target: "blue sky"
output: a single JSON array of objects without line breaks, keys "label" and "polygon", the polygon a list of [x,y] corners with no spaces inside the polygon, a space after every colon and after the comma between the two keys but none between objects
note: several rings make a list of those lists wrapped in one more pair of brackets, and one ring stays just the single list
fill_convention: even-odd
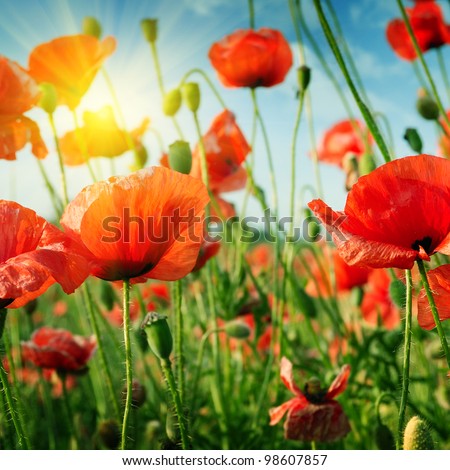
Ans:
[{"label": "blue sky", "polygon": [[[241,0],[52,0],[0,0],[0,53],[26,66],[31,49],[41,43],[62,35],[78,33],[84,16],[96,16],[102,24],[104,35],[114,35],[118,42],[117,52],[106,62],[106,68],[116,88],[129,128],[136,127],[145,116],[150,117],[153,127],[161,132],[167,145],[177,138],[171,123],[160,111],[161,103],[148,45],[142,37],[139,24],[142,18],[153,17],[159,19],[158,47],[166,89],[174,87],[189,69],[200,67],[215,81],[228,107],[236,114],[239,125],[250,140],[252,109],[248,90],[225,89],[219,83],[207,57],[210,44],[236,29],[248,27],[247,1]],[[395,142],[395,157],[412,154],[402,137],[406,127],[418,127],[424,140],[424,153],[437,153],[436,130],[433,124],[420,118],[414,107],[419,86],[411,64],[396,57],[385,40],[385,27],[389,20],[400,15],[394,0],[332,0],[374,109],[384,114],[390,122]],[[297,103],[295,99],[296,75],[293,67],[284,83],[270,89],[258,89],[258,96],[262,114],[268,127],[277,176],[281,215],[288,215],[290,175],[290,149]],[[27,147],[19,153],[17,162],[0,161],[0,198],[13,199],[47,217],[52,215],[51,206],[34,158]],[[306,42],[306,59],[313,72],[311,86],[315,132],[318,140],[326,129],[347,116],[334,90]],[[296,61],[297,53],[287,0],[255,0],[256,27],[266,26],[281,30],[292,45]],[[321,169],[325,200],[340,210],[345,203],[344,176],[339,169],[322,164]],[[311,147],[307,130],[307,121],[303,119],[298,140],[298,161],[297,189],[314,184],[312,164],[309,155]],[[311,1],[304,3],[306,20],[330,65],[353,106],[353,101],[325,41]],[[46,117],[41,110],[34,110],[27,114],[38,122],[50,152],[44,163],[53,181],[58,185],[57,161]],[[99,75],[81,105],[81,109],[95,110],[112,101]],[[260,132],[255,146],[256,180],[270,195],[269,174],[265,151]],[[221,109],[201,78],[197,77],[202,89],[201,124],[205,132],[213,118]],[[91,181],[85,168],[68,168],[70,197]],[[194,145],[196,139],[190,114],[183,108],[178,116],[188,140]],[[61,135],[73,127],[69,113],[62,107],[55,115],[58,131]],[[150,164],[157,164],[160,154],[156,140],[149,132],[144,141],[150,152]],[[434,50],[426,55],[440,89],[444,92]],[[127,154],[117,162],[119,171],[126,173],[133,157]],[[242,191],[226,195],[227,199],[239,205],[242,199]],[[104,177],[109,176],[109,163],[102,159],[99,163]],[[247,211],[253,215],[261,213],[254,201]],[[450,17],[446,2],[440,2],[449,21]],[[444,57],[448,62],[450,52],[444,48]],[[355,114],[360,116],[354,105]]]}]

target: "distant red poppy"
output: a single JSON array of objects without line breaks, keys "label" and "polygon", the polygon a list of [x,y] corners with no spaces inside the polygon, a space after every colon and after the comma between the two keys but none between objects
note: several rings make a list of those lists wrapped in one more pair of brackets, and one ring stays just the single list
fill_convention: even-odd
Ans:
[{"label": "distant red poppy", "polygon": [[369,277],[368,286],[365,291],[361,307],[364,320],[368,323],[375,326],[380,322],[387,329],[394,329],[400,324],[401,318],[399,310],[392,301],[390,296],[389,289],[391,283],[391,279],[387,272],[383,269],[377,269],[372,271]]},{"label": "distant red poppy", "polygon": [[341,406],[334,398],[346,390],[348,378],[350,374],[350,365],[344,365],[339,374],[327,390],[321,389],[317,381],[307,382],[304,391],[299,388],[293,379],[292,363],[284,356],[281,361],[281,379],[289,390],[295,394],[294,398],[275,408],[270,409],[270,425],[275,425],[281,420],[286,412],[288,413],[284,426],[286,439],[305,441],[327,442],[343,438],[350,430],[349,421]]},{"label": "distant red poppy", "polygon": [[177,280],[187,275],[195,265],[202,240],[204,216],[204,210],[209,198],[204,184],[198,179],[161,167],[154,167],[141,170],[124,177],[113,177],[87,187],[79,193],[66,209],[61,220],[61,224],[69,235],[85,246],[93,264],[92,275],[112,282],[129,278],[132,282],[144,282],[149,278],[163,280]]},{"label": "distant red poppy", "polygon": [[[430,285],[439,315],[440,320],[442,321],[450,319],[450,265],[443,265],[435,269],[431,270],[427,273]],[[424,288],[422,288],[418,298],[418,323],[423,329],[430,330],[436,327],[436,325],[427,298]]]},{"label": "distant red poppy", "polygon": [[[113,308],[109,311],[103,312],[103,316],[113,325],[119,327],[123,327],[123,313],[122,306],[118,305],[119,304],[114,304]],[[140,308],[139,302],[135,299],[130,302],[129,307],[130,322],[134,322],[139,318]]]},{"label": "distant red poppy", "polygon": [[89,267],[76,244],[32,210],[11,201],[0,200],[0,308],[16,308],[21,307],[39,296],[55,283],[59,283],[66,293],[72,293],[85,279],[89,273]]},{"label": "distant red poppy", "polygon": [[48,154],[47,149],[40,135],[39,129],[36,123],[22,114],[26,112],[36,105],[40,93],[36,83],[20,65],[0,55],[0,159],[15,160],[17,151],[21,150],[28,142],[32,144],[32,153],[39,158],[43,158]]},{"label": "distant red poppy", "polygon": [[[242,165],[250,151],[250,147],[236,122],[234,114],[227,110],[225,110],[215,117],[209,129],[202,139],[206,154],[210,190],[216,193],[226,192],[241,189],[245,186],[246,180],[246,172]],[[191,175],[197,178],[202,178],[201,160],[200,149],[198,144],[193,153],[193,157]]]},{"label": "distant red poppy", "polygon": [[324,163],[333,164],[343,168],[344,158],[349,154],[353,154],[358,158],[362,156],[365,151],[369,149],[373,142],[373,138],[363,123],[358,120],[344,120],[338,122],[326,131],[317,149],[319,161]]},{"label": "distant red poppy", "polygon": [[[442,11],[439,5],[432,1],[416,1],[414,6],[406,9],[412,28],[420,49],[423,53],[431,49],[441,47],[450,41],[450,26],[445,23]],[[405,24],[403,20],[398,18],[389,22],[387,27],[386,34],[387,39],[394,52],[401,58],[408,61],[414,61],[417,56],[412,42],[410,38]]]},{"label": "distant red poppy", "polygon": [[282,83],[292,64],[292,54],[289,44],[279,31],[267,28],[262,28],[258,31],[250,30],[238,30],[212,45],[209,52],[209,58],[218,75],[219,79],[225,87],[246,87],[255,88],[260,86],[269,87]]},{"label": "distant red poppy", "polygon": [[450,161],[430,155],[420,155],[403,158],[384,164],[366,176],[361,177],[348,194],[344,212],[335,212],[320,199],[311,201],[308,205],[330,232],[342,258],[350,265],[378,268],[393,267],[404,269],[411,269],[416,259],[429,260],[431,255],[437,252],[450,255]]},{"label": "distant red poppy", "polygon": [[59,104],[65,104],[71,109],[75,109],[90,86],[98,71],[102,67],[103,63],[114,51],[117,43],[113,37],[107,37],[101,41],[94,36],[81,34],[67,36],[63,36],[42,44],[33,49],[29,58],[29,73],[38,83],[47,82],[54,85],[58,94]]},{"label": "distant red poppy", "polygon": [[22,350],[23,358],[33,363],[37,366],[46,369],[55,369],[59,371],[75,372],[84,369],[87,363],[94,353],[96,348],[96,340],[94,336],[86,338],[81,336],[75,335],[66,330],[60,329],[53,329],[49,327],[42,327],[34,332],[30,341],[22,342]]}]

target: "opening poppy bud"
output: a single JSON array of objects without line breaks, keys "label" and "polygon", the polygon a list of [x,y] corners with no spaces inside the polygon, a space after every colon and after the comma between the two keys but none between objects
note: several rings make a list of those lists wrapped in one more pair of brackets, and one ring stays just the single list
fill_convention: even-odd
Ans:
[{"label": "opening poppy bud", "polygon": [[429,120],[437,120],[439,116],[439,109],[437,104],[431,97],[427,96],[423,96],[418,99],[416,103],[416,107],[418,112],[424,119]]},{"label": "opening poppy bud", "polygon": [[378,449],[383,450],[395,450],[395,441],[393,435],[391,431],[387,426],[380,422],[379,421],[375,429],[375,441]]},{"label": "opening poppy bud", "polygon": [[404,442],[403,446],[404,450],[433,450],[434,448],[433,440],[428,425],[422,420],[418,417],[414,416],[408,423],[405,429],[404,434]]},{"label": "opening poppy bud", "polygon": [[161,360],[169,359],[173,346],[173,341],[169,325],[167,321],[167,316],[153,312],[149,312],[144,319],[141,325],[141,328],[145,329],[149,345],[154,354]]},{"label": "opening poppy bud", "polygon": [[311,69],[307,66],[305,65],[301,65],[297,70],[297,74],[298,84],[300,92],[305,92],[307,89],[310,82],[311,76]]},{"label": "opening poppy bud", "polygon": [[185,174],[189,174],[191,170],[192,164],[192,155],[189,143],[181,140],[176,140],[173,144],[169,145],[169,151],[168,156],[169,164],[170,168],[181,173]]},{"label": "opening poppy bud", "polygon": [[141,21],[141,29],[145,38],[149,43],[153,43],[156,41],[157,37],[157,33],[158,19],[147,18],[142,20]]},{"label": "opening poppy bud", "polygon": [[89,35],[94,37],[98,39],[101,37],[102,33],[102,28],[100,22],[94,17],[87,16],[83,18],[82,26],[82,30],[83,34]]},{"label": "opening poppy bud", "polygon": [[389,294],[392,301],[396,306],[400,308],[404,308],[406,304],[406,285],[402,281],[398,279],[394,279],[390,284],[389,289]]},{"label": "opening poppy bud", "polygon": [[234,338],[241,339],[245,339],[249,337],[251,333],[250,327],[245,323],[238,320],[233,321],[229,322],[225,325],[225,331],[228,336]]},{"label": "opening poppy bud", "polygon": [[200,92],[199,85],[194,82],[188,82],[183,85],[182,89],[182,93],[183,99],[187,106],[191,111],[195,113],[199,109],[200,101]]},{"label": "opening poppy bud", "polygon": [[40,107],[49,114],[53,114],[57,106],[58,98],[56,90],[53,84],[49,83],[41,83],[39,86],[41,93],[38,105]]},{"label": "opening poppy bud", "polygon": [[107,420],[103,421],[99,424],[98,433],[102,443],[106,447],[111,450],[117,449],[120,443],[121,439],[121,434],[119,426],[116,420],[112,419]]},{"label": "opening poppy bud", "polygon": [[422,153],[422,148],[423,146],[422,141],[418,132],[415,128],[407,128],[404,135],[404,138],[408,143],[412,150],[419,154]]},{"label": "opening poppy bud", "polygon": [[181,105],[182,98],[180,90],[177,88],[172,90],[165,94],[163,101],[163,111],[165,115],[170,116],[174,116],[178,111]]},{"label": "opening poppy bud", "polygon": [[369,153],[364,153],[358,163],[358,168],[360,177],[361,176],[366,175],[370,173],[375,169],[376,169],[376,165],[373,156]]}]

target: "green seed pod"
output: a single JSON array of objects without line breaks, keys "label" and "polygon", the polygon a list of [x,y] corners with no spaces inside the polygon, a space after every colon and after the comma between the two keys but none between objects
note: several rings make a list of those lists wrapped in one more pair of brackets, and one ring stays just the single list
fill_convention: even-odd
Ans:
[{"label": "green seed pod", "polygon": [[145,38],[147,42],[152,43],[156,42],[157,38],[158,28],[158,19],[147,18],[142,20],[141,21],[141,29]]},{"label": "green seed pod", "polygon": [[83,34],[89,35],[94,37],[98,39],[101,37],[102,33],[102,27],[99,21],[94,17],[87,16],[83,18],[82,26],[82,30]]},{"label": "green seed pod", "polygon": [[300,92],[305,92],[307,89],[310,82],[311,76],[311,69],[307,66],[305,65],[301,65],[297,70],[297,74],[298,84]]},{"label": "green seed pod", "polygon": [[166,116],[175,116],[178,111],[181,105],[182,99],[181,93],[178,87],[166,93],[163,100],[163,111]]},{"label": "green seed pod", "polygon": [[181,140],[178,140],[169,146],[169,151],[168,156],[169,166],[174,170],[184,174],[189,174],[191,170],[192,164],[192,155],[189,143]]},{"label": "green seed pod", "polygon": [[437,120],[439,116],[439,109],[437,104],[432,98],[426,95],[419,98],[416,103],[416,107],[418,112],[424,119],[429,120]]},{"label": "green seed pod", "polygon": [[188,82],[183,85],[182,90],[182,94],[183,100],[186,104],[189,109],[194,113],[198,111],[200,104],[200,89],[198,84],[194,82]]},{"label": "green seed pod", "polygon": [[154,354],[161,360],[169,359],[173,346],[173,340],[168,322],[167,321],[167,316],[153,312],[149,312],[144,319],[141,325],[141,328],[145,329],[149,345]]},{"label": "green seed pod", "polygon": [[225,331],[228,336],[234,338],[241,339],[245,339],[249,337],[251,333],[250,327],[245,323],[239,320],[235,320],[228,322],[225,326]]},{"label": "green seed pod", "polygon": [[404,450],[434,450],[434,445],[433,440],[429,428],[425,422],[415,415],[408,423],[405,429],[404,434],[404,442],[403,446]]},{"label": "green seed pod", "polygon": [[402,281],[398,279],[394,279],[390,284],[389,289],[390,298],[395,305],[400,308],[404,308],[406,304],[406,286]]},{"label": "green seed pod", "polygon": [[107,448],[111,450],[115,450],[119,445],[121,441],[121,435],[120,428],[116,420],[112,419],[108,419],[100,423],[98,429],[98,433],[103,444]]},{"label": "green seed pod", "polygon": [[41,83],[39,86],[41,93],[38,105],[40,107],[49,114],[53,114],[57,106],[58,102],[58,98],[56,90],[53,84],[49,83]]},{"label": "green seed pod", "polygon": [[117,296],[115,291],[111,283],[106,281],[102,281],[101,283],[100,290],[100,298],[102,302],[106,309],[106,310],[110,311],[113,309],[115,301],[117,300]]},{"label": "green seed pod", "polygon": [[375,436],[374,434],[376,444],[379,450],[395,450],[395,442],[394,437],[390,429],[385,425],[379,421],[375,428]]},{"label": "green seed pod", "polygon": [[405,131],[404,138],[408,143],[412,150],[419,154],[423,152],[422,151],[423,146],[421,138],[418,132],[415,128],[407,128]]},{"label": "green seed pod", "polygon": [[366,175],[370,173],[374,170],[376,169],[376,164],[373,157],[370,153],[364,153],[358,163],[358,167],[359,175],[361,176]]}]

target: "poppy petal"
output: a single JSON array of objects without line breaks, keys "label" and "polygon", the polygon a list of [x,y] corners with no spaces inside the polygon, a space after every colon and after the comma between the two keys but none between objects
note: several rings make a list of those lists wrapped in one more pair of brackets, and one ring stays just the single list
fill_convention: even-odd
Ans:
[{"label": "poppy petal", "polygon": [[306,399],[300,389],[295,382],[293,376],[293,365],[286,357],[282,357],[281,361],[280,376],[283,382],[290,391],[296,395],[301,398]]},{"label": "poppy petal", "polygon": [[298,400],[298,398],[294,398],[290,400],[277,407],[274,407],[269,410],[270,420],[270,425],[276,425],[283,417],[287,411],[297,404]]},{"label": "poppy petal", "polygon": [[327,400],[331,400],[335,397],[344,392],[347,386],[348,380],[351,370],[350,365],[344,365],[341,369],[340,373],[338,375],[332,383],[329,388],[327,393],[325,397]]}]

